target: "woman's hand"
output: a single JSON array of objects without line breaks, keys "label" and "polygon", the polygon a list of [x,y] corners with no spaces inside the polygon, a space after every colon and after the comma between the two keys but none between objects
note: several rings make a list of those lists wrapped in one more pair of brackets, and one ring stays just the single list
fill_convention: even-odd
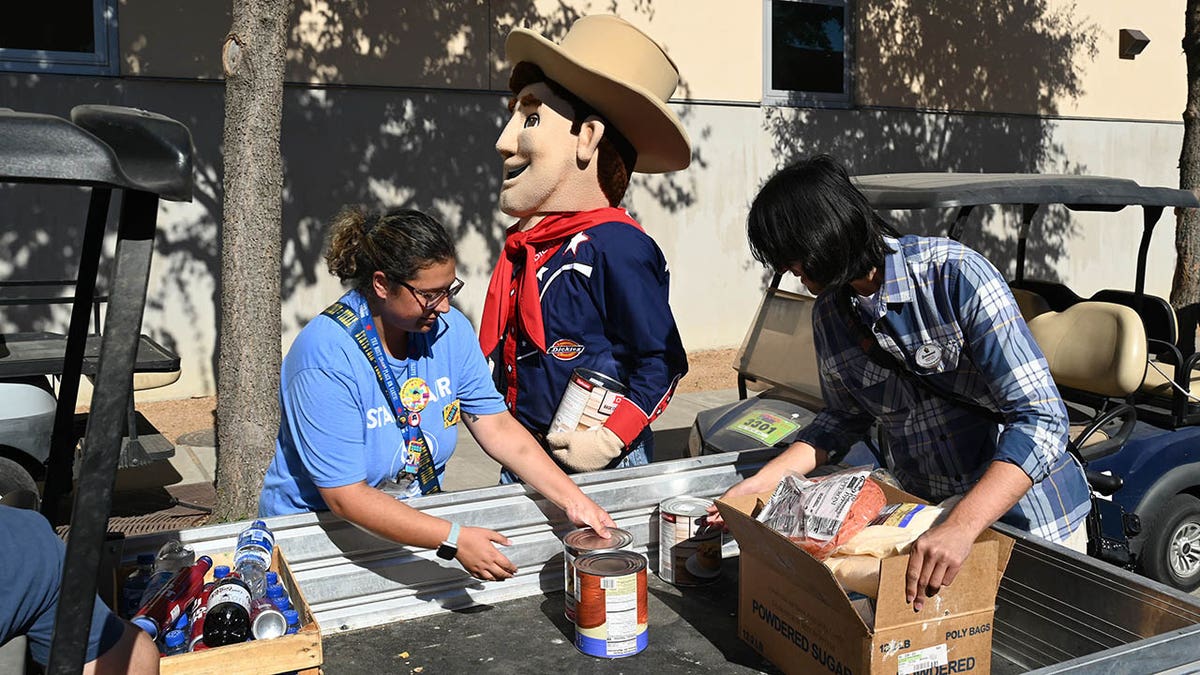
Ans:
[{"label": "woman's hand", "polygon": [[496,548],[496,544],[507,546],[511,544],[510,540],[498,532],[484,528],[466,527],[461,529],[458,540],[458,550],[455,557],[467,572],[476,578],[487,581],[500,581],[511,577],[519,570],[507,557]]},{"label": "woman's hand", "polygon": [[571,522],[579,526],[589,526],[602,537],[609,538],[607,528],[615,526],[615,522],[608,513],[589,498],[580,494],[581,499],[574,499],[566,505],[566,515]]}]

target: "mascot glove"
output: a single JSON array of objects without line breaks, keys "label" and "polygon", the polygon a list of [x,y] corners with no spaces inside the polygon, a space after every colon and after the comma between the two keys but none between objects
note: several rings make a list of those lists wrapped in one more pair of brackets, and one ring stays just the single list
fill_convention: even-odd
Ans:
[{"label": "mascot glove", "polygon": [[586,472],[602,469],[619,456],[624,447],[624,443],[614,432],[605,427],[602,426],[584,431],[553,433],[546,435],[546,440],[551,449],[551,454],[562,465],[574,472]]}]

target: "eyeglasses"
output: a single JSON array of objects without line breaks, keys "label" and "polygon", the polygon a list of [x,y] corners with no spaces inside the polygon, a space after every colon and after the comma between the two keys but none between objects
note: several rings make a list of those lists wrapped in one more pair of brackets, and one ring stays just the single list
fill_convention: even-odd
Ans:
[{"label": "eyeglasses", "polygon": [[422,304],[423,309],[427,310],[432,309],[442,302],[445,299],[452,299],[460,292],[464,285],[463,281],[456,278],[450,286],[444,289],[436,290],[424,290],[418,289],[403,281],[396,282],[410,291],[418,302]]}]

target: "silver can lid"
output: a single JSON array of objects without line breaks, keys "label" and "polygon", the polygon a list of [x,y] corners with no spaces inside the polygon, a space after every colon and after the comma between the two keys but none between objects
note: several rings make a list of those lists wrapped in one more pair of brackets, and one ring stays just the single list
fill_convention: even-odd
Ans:
[{"label": "silver can lid", "polygon": [[713,506],[713,500],[690,496],[678,496],[665,499],[660,504],[660,512],[690,517],[698,517],[706,515],[708,507]]},{"label": "silver can lid", "polygon": [[590,527],[573,530],[564,537],[564,545],[578,553],[583,553],[595,551],[610,551],[623,549],[629,547],[633,541],[633,535],[626,530],[613,527],[607,528],[610,538],[606,539],[600,536]]},{"label": "silver can lid", "polygon": [[621,576],[641,572],[647,568],[647,560],[641,554],[631,551],[599,551],[585,554],[576,559],[574,563],[575,568],[578,572],[602,577],[615,576]]}]

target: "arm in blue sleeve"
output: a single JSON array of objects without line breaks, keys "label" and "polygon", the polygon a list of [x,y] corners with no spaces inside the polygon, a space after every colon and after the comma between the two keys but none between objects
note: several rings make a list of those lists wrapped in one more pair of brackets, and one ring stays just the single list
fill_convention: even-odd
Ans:
[{"label": "arm in blue sleeve", "polygon": [[316,486],[324,488],[340,487],[366,480],[368,475],[364,451],[365,443],[362,407],[356,399],[352,384],[344,380],[345,376],[330,369],[309,368],[296,374],[281,396],[282,414],[286,420],[286,431],[293,436],[293,444],[305,469]]}]

